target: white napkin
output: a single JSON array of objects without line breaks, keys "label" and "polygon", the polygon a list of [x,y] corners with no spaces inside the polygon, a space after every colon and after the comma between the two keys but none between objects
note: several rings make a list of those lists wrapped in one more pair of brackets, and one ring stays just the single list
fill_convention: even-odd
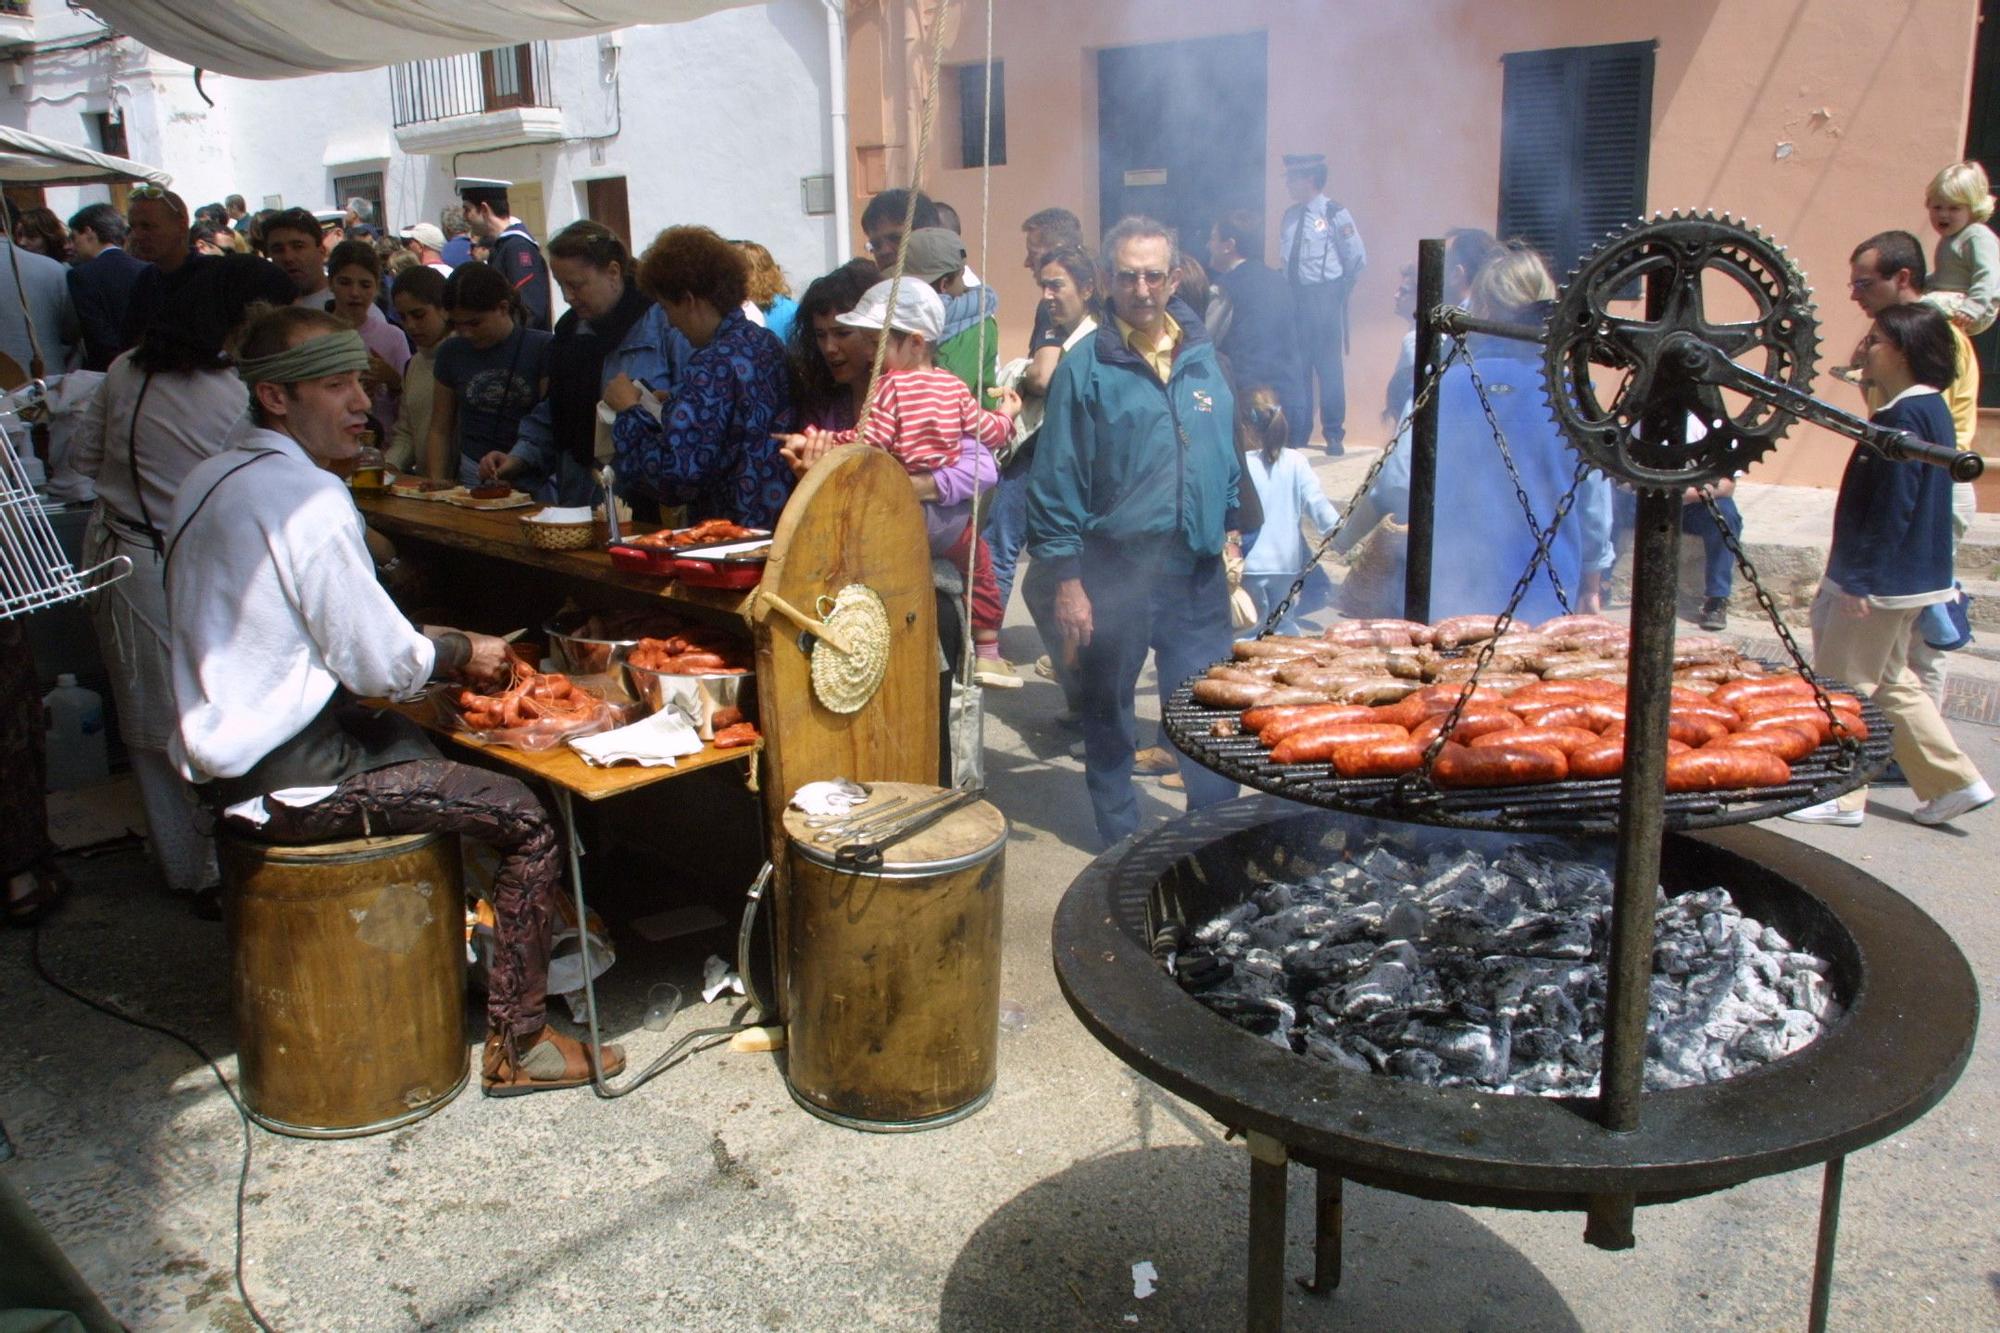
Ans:
[{"label": "white napkin", "polygon": [[633,762],[643,766],[676,766],[677,757],[699,753],[704,745],[693,727],[677,716],[669,713],[657,713],[630,725],[589,736],[572,739],[568,743],[585,761],[597,766],[608,766],[621,762]]},{"label": "white napkin", "polygon": [[591,521],[593,517],[593,510],[587,506],[579,507],[545,507],[524,520],[530,522],[553,523],[578,523]]},{"label": "white napkin", "polygon": [[843,778],[830,781],[816,781],[805,784],[794,795],[790,803],[793,808],[814,816],[841,813],[859,806],[869,799],[868,791],[855,782]]}]

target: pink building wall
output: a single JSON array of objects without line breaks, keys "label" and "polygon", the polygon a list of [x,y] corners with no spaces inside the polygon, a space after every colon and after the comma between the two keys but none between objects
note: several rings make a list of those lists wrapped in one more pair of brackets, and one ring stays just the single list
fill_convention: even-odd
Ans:
[{"label": "pink building wall", "polygon": [[[1005,61],[1008,163],[991,171],[990,249],[980,262],[980,171],[947,169],[956,107],[941,105],[923,182],[962,213],[974,264],[1002,296],[1003,354],[1023,348],[1036,296],[1021,264],[1020,219],[1042,206],[1068,206],[1098,233],[1096,53],[1100,48],[1263,29],[1268,33],[1269,173],[1264,204],[1273,240],[1285,202],[1276,155],[1292,150],[1328,153],[1331,192],[1353,211],[1372,261],[1353,297],[1353,350],[1348,363],[1350,441],[1376,444],[1387,432],[1375,413],[1404,327],[1390,308],[1399,270],[1422,238],[1461,224],[1492,228],[1496,211],[1503,53],[1552,47],[1657,40],[1648,207],[1725,211],[1755,223],[1787,246],[1817,293],[1826,365],[1843,362],[1865,325],[1846,294],[1847,257],[1856,242],[1885,228],[1906,227],[1930,246],[1921,191],[1932,174],[1963,151],[1978,0],[1411,0],[1379,6],[1284,0],[995,1],[995,56]],[[932,8],[907,0],[853,6],[850,80],[856,212],[874,188],[907,180],[930,36],[912,17]],[[1752,479],[1819,485],[1836,484],[1847,449],[1823,432],[1795,431]],[[966,0],[953,6],[946,62],[971,62],[984,57],[984,5]],[[1822,372],[1814,386],[1827,400],[1853,409],[1859,398]]]}]

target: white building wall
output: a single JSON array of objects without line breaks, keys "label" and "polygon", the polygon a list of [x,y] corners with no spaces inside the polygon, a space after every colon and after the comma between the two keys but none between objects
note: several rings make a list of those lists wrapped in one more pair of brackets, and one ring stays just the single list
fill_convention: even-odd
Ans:
[{"label": "white building wall", "polygon": [[[436,155],[409,155],[395,141],[388,69],[267,82],[204,74],[198,93],[192,68],[122,39],[74,51],[18,56],[19,85],[0,88],[0,122],[52,137],[99,147],[88,117],[114,108],[123,114],[130,157],[167,170],[191,207],[241,192],[254,212],[270,195],[307,208],[335,207],[334,177],[382,170],[391,227],[435,219],[452,203],[451,180],[460,173],[541,182],[548,232],[585,214],[585,183],[594,177],[625,176],[634,241],[639,247],[664,226],[695,222],[769,246],[798,289],[842,260],[831,216],[806,215],[801,178],[831,172],[826,25],[822,0],[775,0],[766,6],[727,10],[689,23],[635,28],[605,37],[554,43],[550,49],[551,82],[563,114],[563,141]],[[57,0],[36,0],[35,42],[84,41],[97,27]],[[50,188],[49,204],[60,216],[106,195],[103,189]]]}]

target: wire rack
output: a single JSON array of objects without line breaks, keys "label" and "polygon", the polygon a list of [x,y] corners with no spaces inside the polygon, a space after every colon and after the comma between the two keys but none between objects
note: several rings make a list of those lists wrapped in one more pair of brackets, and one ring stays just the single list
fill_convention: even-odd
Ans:
[{"label": "wire rack", "polygon": [[[1399,801],[1396,778],[1341,779],[1327,763],[1279,764],[1252,733],[1220,738],[1212,732],[1217,721],[1238,719],[1241,710],[1208,708],[1191,700],[1191,680],[1175,691],[1165,710],[1166,730],[1175,744],[1197,762],[1239,783],[1306,804],[1403,821],[1458,828],[1569,833],[1615,831],[1619,819],[1621,779],[1571,780],[1520,787],[1442,790],[1418,802]],[[1829,742],[1791,764],[1792,780],[1782,785],[1737,790],[1664,794],[1665,828],[1677,830],[1701,829],[1761,820],[1828,800],[1865,784],[1890,761],[1890,724],[1870,700],[1862,700],[1861,714],[1870,734],[1851,768],[1838,767],[1839,749]],[[1849,687],[1828,680],[1828,690],[1845,690]]]},{"label": "wire rack", "polygon": [[[74,568],[60,547],[41,500],[28,477],[15,446],[14,437],[25,432],[17,401],[24,396],[19,392],[0,404],[0,620],[11,619],[82,598],[130,572],[130,560],[122,555],[81,570]],[[31,395],[39,399],[38,388]]]}]

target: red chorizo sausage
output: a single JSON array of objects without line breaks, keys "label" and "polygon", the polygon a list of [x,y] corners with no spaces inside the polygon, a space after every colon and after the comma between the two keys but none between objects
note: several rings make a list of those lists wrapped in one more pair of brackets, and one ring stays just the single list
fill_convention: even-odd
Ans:
[{"label": "red chorizo sausage", "polygon": [[1564,751],[1549,745],[1495,745],[1481,749],[1447,742],[1433,767],[1433,775],[1440,786],[1459,788],[1482,788],[1524,785],[1564,780],[1570,770]]},{"label": "red chorizo sausage", "polygon": [[1711,717],[1683,713],[1676,709],[1670,712],[1669,725],[1669,737],[1693,747],[1698,748],[1721,736],[1729,734],[1732,728],[1728,725]]},{"label": "red chorizo sausage", "polygon": [[1669,792],[1707,791],[1778,785],[1790,780],[1790,766],[1775,753],[1753,748],[1732,746],[1698,750],[1668,757],[1666,771],[1666,787]]},{"label": "red chorizo sausage", "polygon": [[[1755,730],[1774,725],[1802,724],[1810,727],[1822,743],[1833,738],[1833,725],[1821,709],[1809,703],[1792,709],[1758,715],[1745,723],[1742,730]],[[1835,719],[1846,731],[1857,739],[1866,739],[1869,731],[1858,712],[1835,709]]]},{"label": "red chorizo sausage", "polygon": [[[1744,699],[1734,706],[1741,720],[1747,721],[1755,717],[1806,706],[1819,707],[1819,700],[1811,696],[1778,695]],[[1858,713],[1862,707],[1859,698],[1852,693],[1835,691],[1825,695],[1828,702],[1834,709]]]},{"label": "red chorizo sausage", "polygon": [[1707,747],[1760,749],[1775,753],[1788,762],[1794,761],[1811,753],[1819,744],[1818,736],[1803,727],[1786,724],[1762,729],[1732,733],[1710,742]]},{"label": "red chorizo sausage", "polygon": [[[1478,709],[1468,708],[1460,717],[1452,734],[1452,740],[1464,744],[1487,734],[1521,729],[1524,725],[1522,719],[1511,711],[1500,709]],[[1449,714],[1438,714],[1427,718],[1410,732],[1410,739],[1425,745],[1440,732]]]},{"label": "red chorizo sausage", "polygon": [[1624,724],[1625,710],[1623,704],[1600,699],[1542,708],[1520,710],[1520,714],[1529,726],[1546,727],[1556,726],[1580,727],[1601,733],[1611,726]]},{"label": "red chorizo sausage", "polygon": [[1711,696],[1714,702],[1734,708],[1741,701],[1758,697],[1788,695],[1800,695],[1810,697],[1813,688],[1810,682],[1796,674],[1762,676],[1758,678],[1732,681],[1718,686]]},{"label": "red chorizo sausage", "polygon": [[1470,740],[1470,747],[1476,749],[1510,744],[1551,745],[1569,755],[1582,748],[1599,744],[1602,738],[1588,729],[1569,727],[1525,727],[1520,729],[1493,731]]},{"label": "red chorizo sausage", "polygon": [[[1580,779],[1601,779],[1619,776],[1622,772],[1625,749],[1622,729],[1618,729],[1616,734],[1608,734],[1593,745],[1579,749],[1570,755],[1571,776]],[[1667,746],[1668,757],[1691,752],[1691,748],[1683,742],[1670,739]]]},{"label": "red chorizo sausage", "polygon": [[1398,776],[1415,770],[1421,763],[1424,748],[1408,740],[1379,739],[1336,742],[1328,757],[1337,775],[1346,779]]},{"label": "red chorizo sausage", "polygon": [[1292,719],[1335,721],[1379,721],[1378,710],[1364,705],[1351,705],[1326,702],[1304,704],[1254,707],[1243,712],[1241,720],[1245,729],[1255,732],[1261,732],[1272,725]]},{"label": "red chorizo sausage", "polygon": [[1274,748],[1278,742],[1305,729],[1318,726],[1377,724],[1374,709],[1365,705],[1328,704],[1306,706],[1310,710],[1271,721],[1258,730],[1258,739],[1267,748]]},{"label": "red chorizo sausage", "polygon": [[1282,764],[1321,762],[1330,758],[1335,748],[1342,742],[1373,740],[1408,740],[1410,734],[1402,728],[1387,724],[1355,723],[1318,723],[1295,732],[1280,740],[1272,751],[1273,761]]}]

